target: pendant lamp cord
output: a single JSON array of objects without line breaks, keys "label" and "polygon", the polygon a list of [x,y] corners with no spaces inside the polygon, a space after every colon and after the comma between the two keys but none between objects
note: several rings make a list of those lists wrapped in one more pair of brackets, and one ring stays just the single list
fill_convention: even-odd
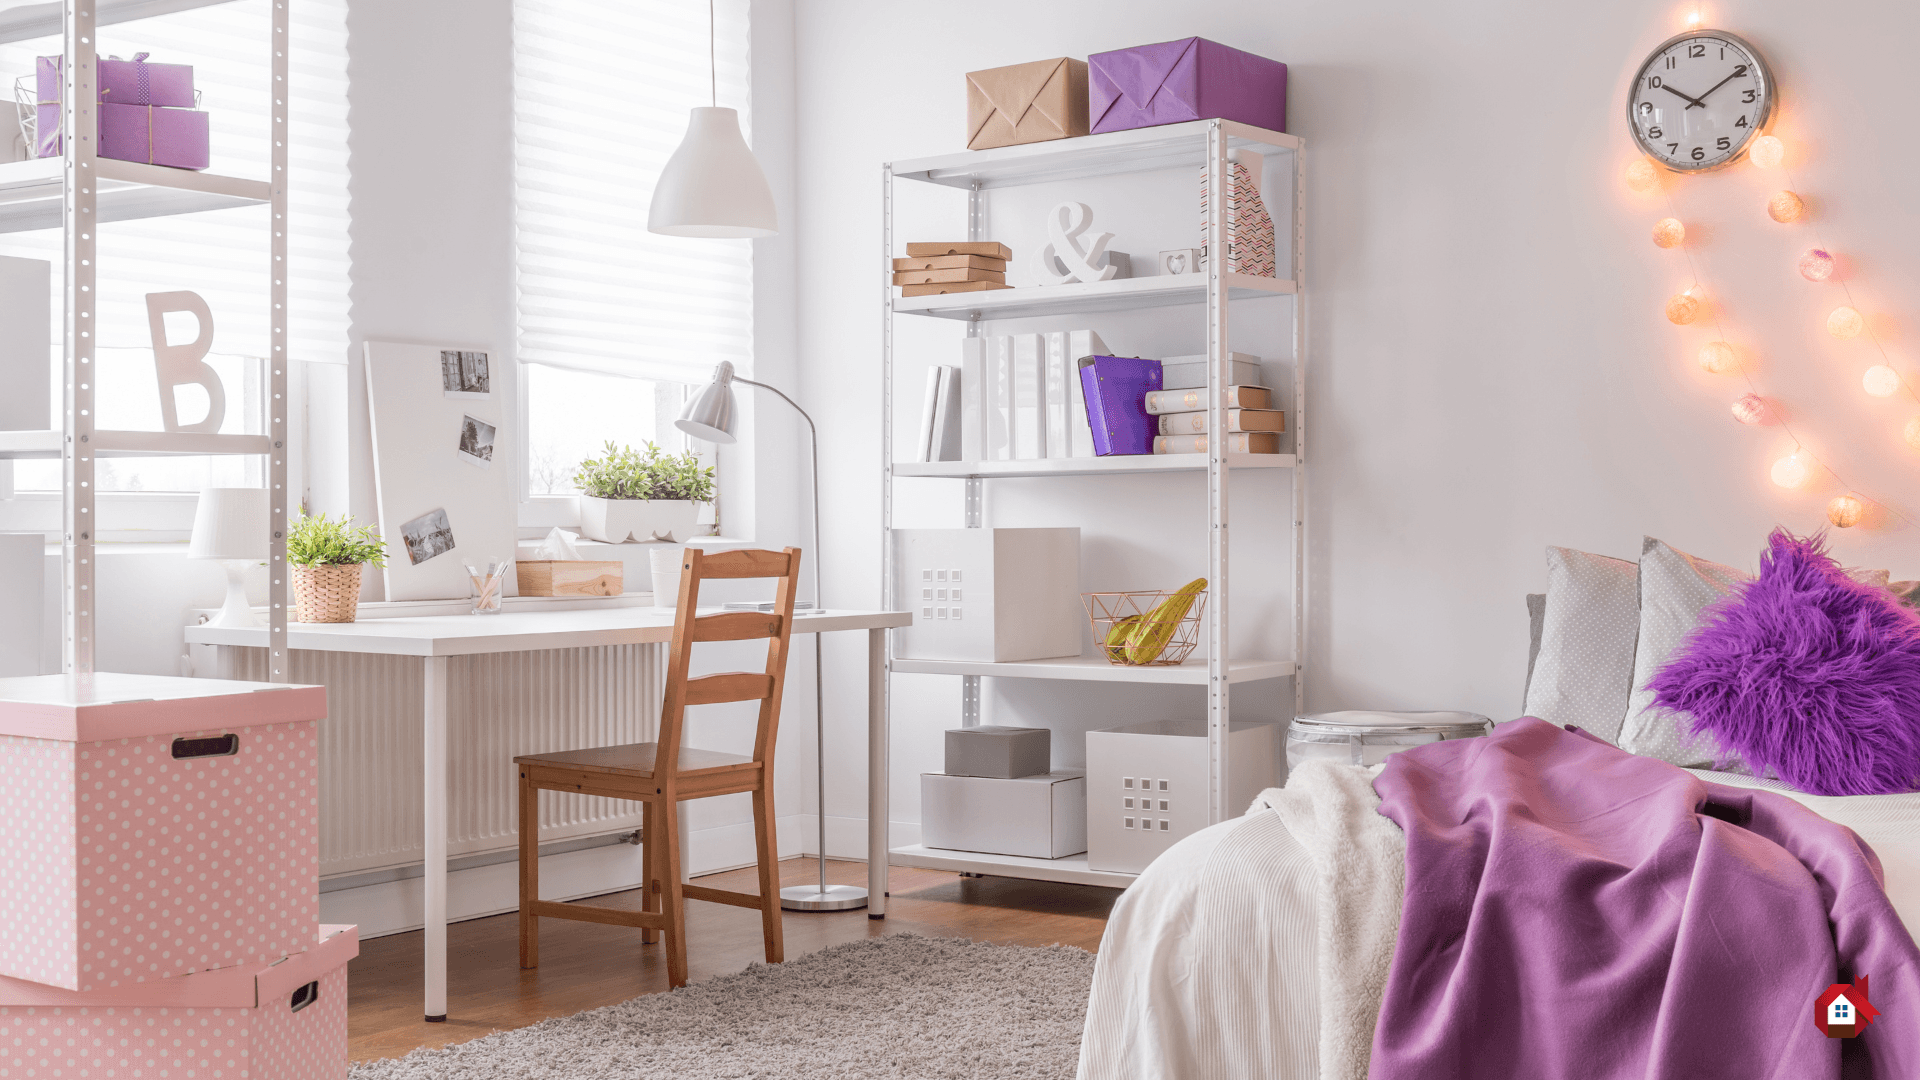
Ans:
[{"label": "pendant lamp cord", "polygon": [[710,89],[713,106],[717,107],[717,56],[716,47],[717,27],[715,13],[715,0],[710,0],[709,6],[710,12]]}]

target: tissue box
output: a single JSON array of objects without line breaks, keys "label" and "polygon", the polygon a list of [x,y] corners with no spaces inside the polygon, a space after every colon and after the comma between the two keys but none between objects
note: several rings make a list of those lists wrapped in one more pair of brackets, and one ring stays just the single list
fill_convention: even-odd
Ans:
[{"label": "tissue box", "polygon": [[[99,102],[192,109],[196,105],[192,65],[147,63],[145,52],[136,54],[132,60],[100,59],[96,60],[96,82]],[[63,56],[38,56],[36,63],[37,104],[59,104],[62,100]]]},{"label": "tissue box", "polygon": [[[206,169],[210,162],[209,114],[195,110],[101,103],[98,107],[99,131],[98,153],[99,157],[193,170]],[[55,157],[63,153],[58,103],[38,105],[36,139],[37,157]]]},{"label": "tissue box", "polygon": [[1047,773],[1051,766],[1049,729],[987,725],[977,727],[945,730],[944,770],[946,775],[1011,779]]},{"label": "tissue box", "polygon": [[519,596],[609,596],[622,594],[624,563],[618,560],[547,560],[523,561],[515,563]]},{"label": "tissue box", "polygon": [[1092,133],[1098,133],[1216,118],[1230,120],[1284,133],[1287,65],[1196,37],[1092,55],[1088,58],[1088,82]]}]

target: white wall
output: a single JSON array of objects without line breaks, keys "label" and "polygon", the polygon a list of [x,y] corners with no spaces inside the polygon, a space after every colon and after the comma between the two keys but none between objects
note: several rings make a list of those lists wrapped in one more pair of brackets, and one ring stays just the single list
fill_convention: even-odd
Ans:
[{"label": "white wall", "polygon": [[[1310,405],[1312,410],[1310,708],[1472,709],[1505,719],[1518,711],[1527,645],[1521,595],[1543,587],[1542,547],[1553,543],[1635,558],[1644,532],[1711,559],[1751,566],[1769,528],[1816,529],[1837,486],[1830,479],[1791,493],[1768,482],[1768,465],[1793,445],[1778,427],[1741,428],[1727,410],[1744,386],[1700,372],[1691,358],[1710,330],[1669,326],[1660,309],[1688,280],[1682,258],[1649,243],[1650,225],[1669,213],[1664,196],[1631,194],[1620,179],[1634,152],[1623,119],[1626,88],[1643,56],[1682,25],[1691,5],[1646,2],[1570,5],[1451,0],[1354,5],[1236,0],[1200,6],[1121,0],[911,6],[860,0],[802,0],[798,17],[800,348],[807,396],[825,408],[829,590],[864,604],[879,599],[879,163],[963,149],[965,71],[1201,34],[1290,64],[1289,130],[1307,138]],[[1920,519],[1914,455],[1899,440],[1914,399],[1872,400],[1858,389],[1869,347],[1832,341],[1820,329],[1840,290],[1799,280],[1792,263],[1817,238],[1850,258],[1854,295],[1911,377],[1920,222],[1908,191],[1920,149],[1906,134],[1903,46],[1920,32],[1920,8],[1885,1],[1825,7],[1764,0],[1704,13],[1759,45],[1784,87],[1777,133],[1793,147],[1793,180],[1815,210],[1808,224],[1777,226],[1762,209],[1778,178],[1746,166],[1671,186],[1730,339],[1754,351],[1761,392],[1788,402],[1796,432],[1853,483]],[[1071,524],[1108,498],[1144,520],[1119,524],[1104,510],[1097,541],[1166,559],[1172,583],[1197,559],[1195,533],[1162,524],[1157,500],[1189,498],[1198,478],[1167,478],[1164,486],[1038,490],[1034,480],[989,483],[989,524]],[[957,680],[896,678],[895,821],[915,821],[918,769],[938,767],[938,729],[957,723]],[[1199,711],[1199,697],[1081,697],[1067,685],[1020,689],[994,702],[1021,720],[1054,721],[1064,711]],[[1835,536],[1841,560],[1920,576],[1914,530],[1897,523]],[[1094,209],[1117,249],[1135,251],[1187,207],[1140,209],[1111,194]],[[851,718],[836,725],[830,812],[857,819],[865,775]],[[933,498],[905,493],[902,524],[958,525],[958,485]],[[1199,340],[1197,311],[1119,325],[1134,340]],[[946,331],[908,330],[903,367],[953,361]],[[900,239],[961,237],[958,197]],[[996,215],[994,234],[1026,253],[1038,223]],[[833,652],[829,686],[858,687],[859,658]]]}]

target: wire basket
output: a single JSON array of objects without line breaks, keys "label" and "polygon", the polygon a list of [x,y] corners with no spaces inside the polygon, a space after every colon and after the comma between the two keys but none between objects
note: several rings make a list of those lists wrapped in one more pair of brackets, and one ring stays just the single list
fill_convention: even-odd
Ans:
[{"label": "wire basket", "polygon": [[17,113],[21,144],[20,151],[27,160],[37,155],[37,88],[34,76],[21,76],[16,79],[13,87],[14,105]]},{"label": "wire basket", "polygon": [[[1160,604],[1176,594],[1171,591],[1094,592],[1082,594],[1096,643],[1109,663],[1119,666],[1176,665],[1186,660],[1199,643],[1201,622],[1207,595],[1204,590],[1196,594],[1183,614],[1160,613]],[[1108,645],[1109,639],[1121,623],[1136,627],[1145,624],[1153,628],[1147,638],[1164,637],[1164,644],[1155,652],[1150,642],[1133,648],[1118,644]]]}]

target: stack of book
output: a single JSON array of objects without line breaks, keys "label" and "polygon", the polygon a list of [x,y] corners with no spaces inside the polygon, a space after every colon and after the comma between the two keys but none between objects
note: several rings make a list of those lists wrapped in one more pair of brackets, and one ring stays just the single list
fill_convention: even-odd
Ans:
[{"label": "stack of book", "polygon": [[[1143,397],[1144,409],[1157,420],[1157,432],[1153,440],[1154,454],[1207,453],[1210,418],[1204,388],[1152,390]],[[1226,452],[1239,453],[1276,454],[1280,452],[1280,436],[1285,430],[1284,412],[1271,408],[1272,397],[1270,389],[1256,385],[1236,385],[1228,387]]]},{"label": "stack of book", "polygon": [[893,284],[900,287],[903,296],[915,296],[1006,289],[1006,268],[1012,252],[1005,245],[990,241],[947,243],[908,243],[908,257],[893,260]]}]

